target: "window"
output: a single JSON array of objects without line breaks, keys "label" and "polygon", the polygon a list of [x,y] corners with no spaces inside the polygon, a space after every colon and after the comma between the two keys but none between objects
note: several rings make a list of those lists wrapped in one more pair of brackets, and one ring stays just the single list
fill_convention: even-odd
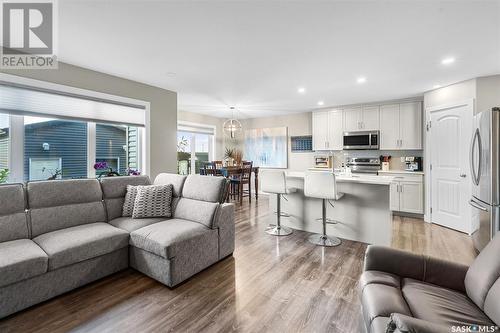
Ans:
[{"label": "window", "polygon": [[0,183],[6,182],[8,178],[9,166],[9,144],[10,140],[9,131],[10,133],[9,115],[4,114],[0,114]]},{"label": "window", "polygon": [[25,181],[56,179],[62,179],[87,178],[87,123],[83,122],[71,121],[48,118],[24,116],[24,177]]},{"label": "window", "polygon": [[198,174],[204,163],[213,160],[215,153],[214,148],[215,128],[207,126],[190,123],[185,123],[181,122],[178,126],[177,139],[178,174]]},{"label": "window", "polygon": [[[138,160],[138,128],[129,126],[119,125],[96,124],[96,163],[104,163],[107,167],[107,171],[115,172],[120,175],[127,175],[130,171],[139,169]],[[103,172],[96,170],[96,175],[99,176]]]},{"label": "window", "polygon": [[52,84],[50,90],[46,89],[45,84],[30,79],[6,77],[6,81],[13,83],[0,82],[0,111],[9,113],[0,113],[0,183],[7,181],[14,182],[37,180],[70,179],[93,177],[99,174],[94,168],[95,162],[100,162],[113,170],[114,174],[127,175],[129,171],[146,173],[148,165],[147,146],[147,137],[149,113],[149,103],[137,100]]}]

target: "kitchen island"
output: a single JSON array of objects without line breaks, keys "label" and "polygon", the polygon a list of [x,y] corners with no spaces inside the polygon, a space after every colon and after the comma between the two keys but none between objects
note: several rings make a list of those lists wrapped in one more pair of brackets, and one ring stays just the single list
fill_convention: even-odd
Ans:
[{"label": "kitchen island", "polygon": [[[340,222],[336,224],[327,224],[327,234],[341,238],[373,244],[390,246],[392,231],[392,213],[390,209],[390,187],[393,177],[389,176],[346,174],[338,174],[337,178],[338,192],[343,192],[344,196],[339,201],[332,201],[335,207],[327,206],[327,217]],[[322,208],[321,199],[305,197],[303,192],[305,172],[287,172],[287,186],[296,188],[297,192],[286,195],[286,200],[281,200],[281,211],[291,216],[287,218],[282,218],[282,224],[295,229],[317,233],[321,233],[322,228],[321,217]],[[276,211],[276,196],[271,194],[270,201],[271,211]],[[276,217],[273,213],[270,217],[270,223],[274,225]],[[320,173],[329,171],[316,171]]]}]

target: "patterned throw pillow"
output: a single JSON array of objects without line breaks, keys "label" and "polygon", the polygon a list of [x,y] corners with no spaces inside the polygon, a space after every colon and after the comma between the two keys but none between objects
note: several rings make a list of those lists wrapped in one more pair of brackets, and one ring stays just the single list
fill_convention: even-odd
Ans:
[{"label": "patterned throw pillow", "polygon": [[160,185],[138,186],[137,193],[132,214],[132,218],[164,217],[171,217],[171,206],[173,186],[172,184]]},{"label": "patterned throw pillow", "polygon": [[131,217],[133,212],[134,205],[137,192],[139,186],[128,185],[126,194],[122,210],[122,216],[127,217]]}]

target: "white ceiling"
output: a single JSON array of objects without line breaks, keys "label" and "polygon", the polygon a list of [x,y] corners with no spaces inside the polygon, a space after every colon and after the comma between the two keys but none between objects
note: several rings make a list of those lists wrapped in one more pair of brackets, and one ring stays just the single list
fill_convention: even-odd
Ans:
[{"label": "white ceiling", "polygon": [[[322,99],[326,106],[395,99],[420,95],[437,84],[444,85],[474,77],[500,73],[500,1],[494,1],[305,1],[103,1],[59,0],[59,57],[62,61],[150,84],[178,92],[179,109],[218,116],[230,116],[229,106],[236,105],[240,117],[255,117],[300,112],[317,108],[317,102]],[[450,56],[456,57],[456,62],[448,66],[440,64],[442,59]],[[355,82],[361,75],[368,79],[363,85]],[[298,87],[306,87],[306,94],[297,94]]]}]

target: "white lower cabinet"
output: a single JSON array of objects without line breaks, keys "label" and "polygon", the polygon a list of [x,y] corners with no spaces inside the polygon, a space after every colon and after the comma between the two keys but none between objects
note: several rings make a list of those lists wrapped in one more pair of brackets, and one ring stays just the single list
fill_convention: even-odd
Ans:
[{"label": "white lower cabinet", "polygon": [[394,180],[390,185],[390,209],[393,211],[405,212],[419,214],[424,214],[423,175],[414,175],[402,174],[400,175],[395,175]]}]

